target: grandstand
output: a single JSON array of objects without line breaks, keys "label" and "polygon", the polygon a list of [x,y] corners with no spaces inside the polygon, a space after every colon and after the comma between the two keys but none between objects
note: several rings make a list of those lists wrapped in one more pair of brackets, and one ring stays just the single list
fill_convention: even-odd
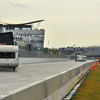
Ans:
[{"label": "grandstand", "polygon": [[96,59],[100,58],[100,51],[95,51],[97,50],[93,51],[76,51],[70,55],[71,58],[75,58],[75,53],[80,52],[82,55],[87,56],[88,59]]},{"label": "grandstand", "polygon": [[[94,47],[90,46],[92,47],[83,47],[79,49],[77,49],[73,48],[73,49],[71,47],[70,50],[67,50],[70,52],[65,55],[66,57],[70,56],[70,58],[74,59],[75,58],[75,54],[80,52],[82,55],[87,56],[87,59],[96,59],[100,58],[100,47],[98,46],[99,47]],[[69,49],[67,48],[65,48],[65,50]],[[64,50],[63,48],[62,50]],[[68,51],[64,51],[66,52]],[[61,48],[60,47],[60,49],[61,49]],[[74,49],[74,52],[73,50]]]}]

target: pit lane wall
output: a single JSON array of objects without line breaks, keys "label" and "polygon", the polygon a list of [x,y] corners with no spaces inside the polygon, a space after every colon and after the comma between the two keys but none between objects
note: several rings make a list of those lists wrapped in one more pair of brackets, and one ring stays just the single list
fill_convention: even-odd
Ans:
[{"label": "pit lane wall", "polygon": [[16,90],[12,91],[11,92],[0,95],[0,100],[63,100],[63,99],[69,92],[73,87],[85,74],[90,68],[91,62],[87,63],[86,63],[82,65],[74,67],[75,68],[70,69],[59,74],[57,74],[53,76],[51,76],[47,78],[40,80],[36,82],[20,88]]}]

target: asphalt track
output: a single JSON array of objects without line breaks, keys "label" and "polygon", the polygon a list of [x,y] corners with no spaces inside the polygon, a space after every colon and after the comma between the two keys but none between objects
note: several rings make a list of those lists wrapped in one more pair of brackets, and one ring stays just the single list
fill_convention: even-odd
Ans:
[{"label": "asphalt track", "polygon": [[73,60],[69,61],[55,62],[46,63],[30,64],[20,64],[17,68],[15,72],[13,71],[11,70],[13,69],[0,69],[0,95],[4,93],[6,93],[19,88],[21,87],[29,84],[44,78],[48,77],[52,75],[58,74],[64,71],[69,69],[87,62],[91,62],[90,61],[82,62],[76,62]]}]

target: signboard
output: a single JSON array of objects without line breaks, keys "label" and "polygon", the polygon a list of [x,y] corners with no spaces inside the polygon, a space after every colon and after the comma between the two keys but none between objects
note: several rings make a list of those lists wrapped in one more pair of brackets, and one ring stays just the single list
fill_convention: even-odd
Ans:
[{"label": "signboard", "polygon": [[68,47],[66,48],[59,48],[60,51],[75,51],[79,50],[90,51],[100,51],[100,47],[84,47],[80,48],[79,46],[79,48],[75,47],[77,48]]}]

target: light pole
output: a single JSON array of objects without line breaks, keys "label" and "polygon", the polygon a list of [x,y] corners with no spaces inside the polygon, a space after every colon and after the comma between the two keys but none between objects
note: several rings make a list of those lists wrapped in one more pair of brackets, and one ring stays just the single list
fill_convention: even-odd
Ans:
[{"label": "light pole", "polygon": [[[75,44],[71,47],[73,47],[77,44]],[[69,52],[69,50],[65,53],[65,54]],[[67,57],[70,58],[70,56]]]},{"label": "light pole", "polygon": [[49,38],[48,40],[48,56],[49,54]]},{"label": "light pole", "polygon": [[[75,44],[71,47],[73,47],[77,44]],[[65,53],[65,54],[69,52],[69,50]]]},{"label": "light pole", "polygon": [[0,25],[1,23],[1,13],[0,15]]}]

